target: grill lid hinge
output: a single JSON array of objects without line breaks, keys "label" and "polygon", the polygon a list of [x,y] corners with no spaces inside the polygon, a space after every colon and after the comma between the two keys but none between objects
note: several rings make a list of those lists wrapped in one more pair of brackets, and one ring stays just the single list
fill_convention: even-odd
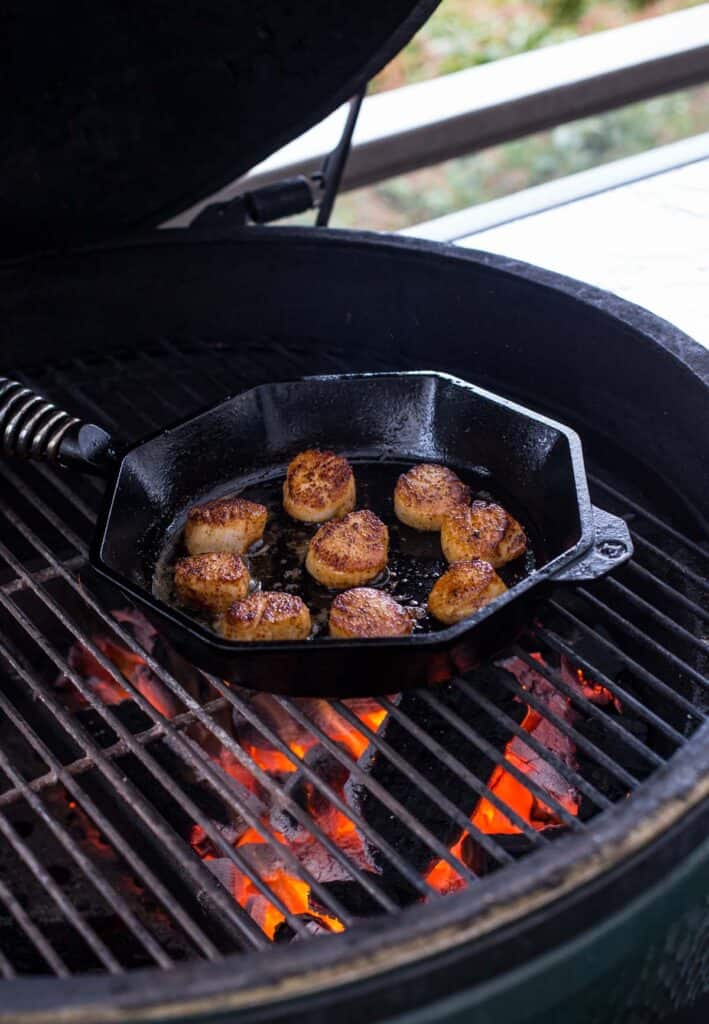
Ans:
[{"label": "grill lid hinge", "polygon": [[273,183],[254,190],[242,193],[231,200],[207,205],[192,222],[191,227],[242,227],[252,224],[265,224],[314,209],[318,210],[316,226],[320,227],[327,226],[341,182],[344,169],[351,147],[352,138],[366,90],[366,84],[351,100],[344,128],[336,146],[324,161],[321,170],[310,175],[300,175]]}]

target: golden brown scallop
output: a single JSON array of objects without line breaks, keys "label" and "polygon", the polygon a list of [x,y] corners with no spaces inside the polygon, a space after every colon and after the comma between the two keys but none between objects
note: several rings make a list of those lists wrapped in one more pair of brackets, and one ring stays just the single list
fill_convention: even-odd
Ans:
[{"label": "golden brown scallop", "polygon": [[234,496],[213,500],[190,509],[184,531],[184,540],[189,554],[196,554],[210,552],[226,552],[234,554],[242,554],[263,535],[267,518],[267,510],[265,506]]},{"label": "golden brown scallop", "polygon": [[329,616],[329,628],[330,636],[340,638],[367,638],[405,636],[413,631],[413,620],[408,611],[389,595],[374,588],[360,587],[345,591],[337,596],[332,603]]},{"label": "golden brown scallop", "polygon": [[431,590],[428,600],[428,610],[438,620],[447,625],[456,623],[472,615],[508,589],[489,562],[475,559],[454,563],[436,582]]},{"label": "golden brown scallop", "polygon": [[388,528],[370,509],[348,513],[343,519],[330,522],[321,527],[310,541],[305,564],[307,571],[319,582],[328,588],[343,589],[359,586],[375,578],[386,566],[388,555]]},{"label": "golden brown scallop", "polygon": [[278,641],[307,639],[311,629],[310,612],[302,600],[295,595],[282,592],[254,592],[243,600],[234,602],[217,620],[217,629],[226,639],[238,641]]},{"label": "golden brown scallop", "polygon": [[441,543],[444,555],[450,563],[471,559],[481,559],[498,568],[522,555],[527,548],[527,538],[521,525],[505,510],[499,505],[483,501],[474,501],[471,506],[462,506],[452,511],[444,519],[441,531]]},{"label": "golden brown scallop", "polygon": [[296,520],[309,523],[320,523],[335,517],[342,517],[354,508],[356,497],[355,479],[350,465],[346,459],[330,451],[311,449],[300,453],[290,462],[283,488],[283,503],[286,513]]},{"label": "golden brown scallop", "polygon": [[182,602],[217,611],[223,611],[235,601],[243,599],[249,592],[250,577],[247,565],[241,557],[227,553],[204,553],[181,558],[175,563],[174,580],[175,589]]},{"label": "golden brown scallop", "polygon": [[470,499],[470,490],[453,471],[444,466],[432,464],[419,464],[400,476],[397,482],[394,493],[394,506],[397,517],[407,525],[421,531],[440,531],[444,516],[462,504],[468,503]]}]

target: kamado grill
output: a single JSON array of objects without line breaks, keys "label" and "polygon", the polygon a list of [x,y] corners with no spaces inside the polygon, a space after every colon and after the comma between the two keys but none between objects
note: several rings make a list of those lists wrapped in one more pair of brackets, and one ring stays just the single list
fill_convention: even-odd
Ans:
[{"label": "kamado grill", "polygon": [[[709,417],[706,352],[664,321],[590,287],[491,255],[359,233],[229,225],[229,210],[195,230],[136,233],[238,174],[345,98],[404,43],[431,5],[380,4],[311,11],[306,29],[295,9],[181,11],[128,26],[105,5],[78,28],[63,20],[48,52],[23,51],[24,7],[12,24],[17,53],[33,53],[15,72],[28,90],[23,107],[5,111],[10,147],[4,154],[1,371],[83,421],[99,423],[127,445],[251,387],[310,375],[433,369],[453,375],[571,426],[582,438],[593,504],[628,522],[635,554],[608,577],[539,590],[516,631],[479,665],[460,658],[452,681],[348,700],[267,694],[196,668],[118,590],[88,570],[87,560],[105,484],[45,462],[0,461],[0,858],[0,1021],[512,1020],[637,1021],[695,1019],[709,988],[709,698],[706,675],[706,427]],[[150,177],[151,161],[179,138],[180,157],[170,174]],[[122,241],[69,251],[65,246],[135,229]],[[81,57],[58,68],[61,39]]]}]

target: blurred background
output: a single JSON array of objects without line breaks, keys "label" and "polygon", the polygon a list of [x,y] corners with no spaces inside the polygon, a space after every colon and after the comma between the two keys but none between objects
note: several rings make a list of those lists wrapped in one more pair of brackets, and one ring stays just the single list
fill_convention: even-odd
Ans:
[{"label": "blurred background", "polygon": [[[705,84],[566,124],[507,143],[339,195],[331,221],[332,226],[396,230],[557,178],[709,130],[709,85]],[[582,36],[697,5],[683,0],[494,0],[444,0],[409,45],[370,83],[370,93],[379,93]],[[311,215],[301,219],[309,224]]]}]

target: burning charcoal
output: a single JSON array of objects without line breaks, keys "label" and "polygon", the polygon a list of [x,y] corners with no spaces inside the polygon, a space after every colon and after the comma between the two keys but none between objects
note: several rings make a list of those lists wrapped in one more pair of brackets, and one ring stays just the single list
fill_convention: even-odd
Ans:
[{"label": "burning charcoal", "polygon": [[[458,839],[461,829],[441,807],[439,801],[430,798],[418,787],[408,771],[400,771],[373,743],[360,759],[360,765],[415,816],[440,842],[449,847]],[[478,796],[453,769],[406,729],[393,715],[388,715],[379,728],[378,734],[413,768],[419,772],[468,817],[478,802]],[[357,808],[368,824],[375,829],[418,871],[425,875],[437,858],[425,841],[414,834],[362,784],[350,779],[345,788],[348,801]],[[399,697],[399,708],[484,783],[495,767],[490,758],[433,711],[430,706],[413,692]],[[449,685],[436,688],[437,698],[500,751],[511,738],[507,727],[465,697],[459,688]],[[526,709],[500,682],[499,669],[486,665],[469,678],[499,709],[518,722],[522,721]],[[389,862],[372,841],[363,836],[366,855],[372,868],[379,873],[389,870]]]},{"label": "burning charcoal", "polygon": [[[382,906],[359,882],[348,879],[325,882],[325,887],[339,903],[355,917],[371,917],[384,913]],[[421,893],[397,873],[392,870],[381,875],[368,871],[364,872],[378,888],[400,906],[404,907],[421,900]],[[310,904],[316,911],[324,913],[328,910],[320,903],[315,895],[311,891]]]},{"label": "burning charcoal", "polygon": [[[316,819],[326,813],[330,803],[321,790],[311,782],[301,768],[288,777],[283,788],[286,795],[295,801],[302,809],[307,811]],[[347,768],[332,754],[322,746],[318,745],[307,752],[304,761],[321,779],[337,792],[341,793],[349,774]],[[271,818],[274,829],[291,835],[303,828],[285,808],[278,806],[278,801],[275,797]]]},{"label": "burning charcoal", "polygon": [[[248,699],[249,706],[263,723],[284,743],[290,747],[307,750],[318,741],[286,711],[275,697],[265,693],[250,693]],[[262,750],[273,750],[272,745],[265,735],[244,716],[238,709],[233,708],[233,721],[237,736],[244,747]]]},{"label": "burning charcoal", "polygon": [[[506,757],[527,773],[554,799],[573,813],[578,809],[578,793],[558,771],[519,737],[515,737],[507,747]],[[577,715],[570,706],[568,698],[554,687],[549,681],[520,658],[511,657],[498,664],[511,674],[558,718],[570,722],[575,722]],[[574,771],[578,767],[575,745],[571,739],[537,711],[530,708],[522,725],[541,744],[560,761]],[[557,823],[554,814],[537,799],[533,799],[532,813],[528,816],[534,821],[542,819],[545,813],[549,812],[549,824]],[[583,685],[577,677],[571,675],[572,684],[580,689]]]},{"label": "burning charcoal", "polygon": [[[501,865],[468,833],[461,842],[460,855],[465,864],[480,877],[489,874]],[[490,835],[490,839],[516,860],[522,858],[535,849],[535,845],[523,832]],[[569,834],[570,830],[567,826],[555,826],[542,830],[546,840],[553,840]]]},{"label": "burning charcoal", "polygon": [[[325,921],[308,913],[298,914],[298,918],[305,926],[309,936],[314,936],[327,934],[331,934],[333,930]],[[277,927],[273,937],[275,943],[285,944],[299,940],[303,937],[296,933],[292,927],[284,920]]]},{"label": "burning charcoal", "polygon": [[[106,705],[115,706],[131,700],[131,693],[119,682],[122,675],[152,706],[167,718],[172,718],[182,710],[176,698],[163,682],[150,670],[142,654],[129,648],[107,633],[92,633],[91,642],[116,669],[118,678],[102,664],[85,645],[77,641],[69,650],[67,660],[70,667]],[[135,635],[137,642],[149,653],[153,652],[155,632],[140,613],[125,609],[113,611],[112,616],[127,627]],[[85,703],[84,698],[77,692],[68,677],[61,674],[54,685],[66,692],[69,706],[82,707]]]},{"label": "burning charcoal", "polygon": [[567,656],[561,655],[559,673],[562,680],[570,686],[580,690],[584,698],[597,705],[602,706],[612,705],[618,713],[622,713],[622,705],[619,699],[608,688],[588,678],[584,672],[573,664]]}]

